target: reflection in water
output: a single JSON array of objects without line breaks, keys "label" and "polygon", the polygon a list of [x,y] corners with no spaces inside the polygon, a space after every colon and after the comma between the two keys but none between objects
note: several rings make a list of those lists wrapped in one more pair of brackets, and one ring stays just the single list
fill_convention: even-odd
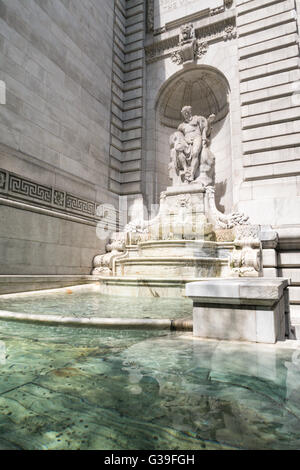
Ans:
[{"label": "reflection in water", "polygon": [[159,332],[119,331],[50,327],[0,322],[0,340],[5,343],[6,361],[0,365],[0,448],[47,449],[140,449],[148,450],[211,449],[298,449],[300,445],[300,407],[298,390],[300,382],[300,350],[285,347],[280,349],[269,345],[192,340],[187,336]]}]

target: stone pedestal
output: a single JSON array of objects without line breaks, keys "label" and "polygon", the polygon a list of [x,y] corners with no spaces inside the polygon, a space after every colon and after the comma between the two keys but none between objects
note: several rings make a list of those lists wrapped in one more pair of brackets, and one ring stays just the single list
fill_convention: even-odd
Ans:
[{"label": "stone pedestal", "polygon": [[286,317],[287,310],[285,304],[286,298],[285,294],[288,287],[288,280],[280,278],[275,279],[259,278],[245,278],[243,279],[216,279],[209,281],[190,283],[186,285],[186,295],[193,300],[193,331],[195,336],[206,338],[212,338],[226,340],[235,340],[268,343],[275,343],[279,340],[284,340],[289,334],[289,321]]},{"label": "stone pedestal", "polygon": [[168,187],[166,191],[161,193],[160,204],[160,210],[158,215],[154,220],[149,222],[149,235],[151,240],[168,240],[172,239],[183,240],[208,240],[212,239],[213,225],[207,220],[206,193],[205,189],[202,184],[193,183],[185,185]]},{"label": "stone pedestal", "polygon": [[206,187],[196,182],[169,187],[161,194],[159,211],[156,217],[150,220],[138,219],[132,221],[125,228],[124,232],[114,233],[106,247],[107,253],[95,257],[93,274],[122,277],[143,277],[145,281],[152,278],[161,278],[166,279],[173,278],[180,279],[242,277],[256,277],[261,274],[260,263],[260,252],[259,227],[248,224],[248,218],[241,213],[221,214],[217,209],[215,203],[215,193],[213,187]]}]

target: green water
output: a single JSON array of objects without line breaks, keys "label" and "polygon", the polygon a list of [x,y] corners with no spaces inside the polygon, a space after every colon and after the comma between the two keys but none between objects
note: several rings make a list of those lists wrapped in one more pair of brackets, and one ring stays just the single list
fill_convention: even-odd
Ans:
[{"label": "green water", "polygon": [[98,293],[89,292],[79,293],[73,292],[72,294],[60,293],[50,293],[43,295],[23,297],[16,297],[12,299],[0,299],[0,310],[6,310],[14,312],[18,312],[38,314],[49,314],[73,316],[77,317],[136,318],[142,319],[146,318],[161,319],[167,318],[174,319],[185,317],[192,317],[192,302],[190,299],[172,298],[146,298],[118,297],[102,295]]},{"label": "green water", "polygon": [[30,325],[11,322],[0,322],[0,449],[69,449],[138,450],[265,449],[300,449],[300,350],[262,345],[193,340],[184,335],[139,331],[116,331]]}]

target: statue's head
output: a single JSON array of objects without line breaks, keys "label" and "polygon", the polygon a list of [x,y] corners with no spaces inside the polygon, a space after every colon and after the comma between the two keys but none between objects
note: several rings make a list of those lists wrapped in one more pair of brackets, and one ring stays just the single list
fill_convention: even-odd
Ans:
[{"label": "statue's head", "polygon": [[192,116],[192,107],[190,106],[184,106],[181,111],[181,113],[185,121],[188,122],[191,120]]},{"label": "statue's head", "polygon": [[192,24],[187,24],[182,26],[181,26],[180,30],[181,40],[187,41],[185,40],[192,39],[194,36],[194,29]]}]

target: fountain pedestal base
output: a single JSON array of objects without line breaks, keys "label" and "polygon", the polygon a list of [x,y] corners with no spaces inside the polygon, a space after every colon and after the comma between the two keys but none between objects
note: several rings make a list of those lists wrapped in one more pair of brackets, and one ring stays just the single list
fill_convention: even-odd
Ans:
[{"label": "fountain pedestal base", "polygon": [[247,341],[263,343],[275,343],[279,341],[283,341],[290,336],[290,327],[288,293],[288,280],[279,278],[274,279],[260,278],[246,278],[242,279],[222,279],[191,283],[186,285],[186,295],[193,300],[193,330],[194,336],[224,340],[230,340]]}]

